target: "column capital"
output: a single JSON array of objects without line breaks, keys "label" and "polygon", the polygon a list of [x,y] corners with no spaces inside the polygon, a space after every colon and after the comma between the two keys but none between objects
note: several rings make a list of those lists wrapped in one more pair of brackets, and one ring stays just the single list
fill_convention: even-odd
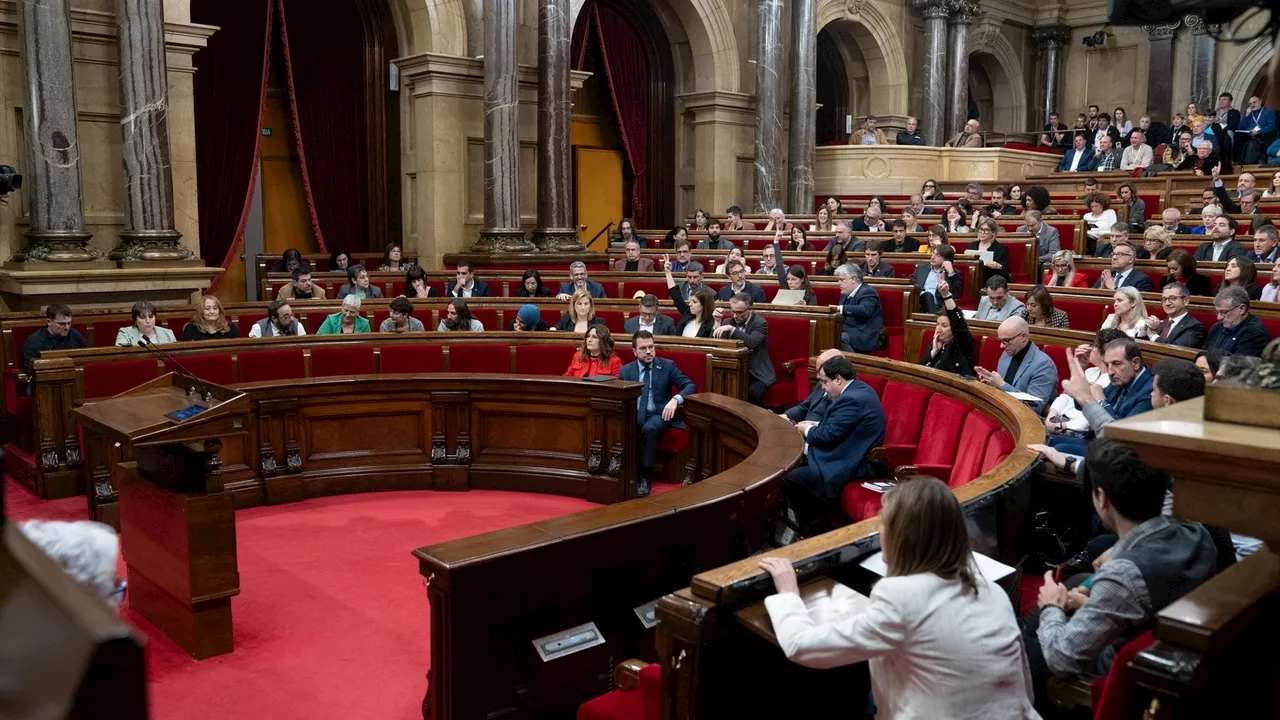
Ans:
[{"label": "column capital", "polygon": [[1193,35],[1217,34],[1221,30],[1221,25],[1217,23],[1206,23],[1201,16],[1194,14],[1189,14],[1184,17],[1182,22],[1190,29]]},{"label": "column capital", "polygon": [[1153,42],[1172,39],[1180,25],[1182,21],[1175,21],[1171,23],[1152,25],[1143,25],[1142,29],[1147,33],[1149,41]]},{"label": "column capital", "polygon": [[940,19],[945,19],[948,14],[947,4],[946,0],[912,0],[911,7],[919,12],[925,20]]},{"label": "column capital", "polygon": [[974,16],[981,14],[981,5],[980,0],[945,0],[945,6],[949,13],[949,22],[952,24],[966,24],[970,22]]},{"label": "column capital", "polygon": [[1032,40],[1042,50],[1061,48],[1069,41],[1071,33],[1071,27],[1063,25],[1052,25],[1035,28],[1032,33]]}]

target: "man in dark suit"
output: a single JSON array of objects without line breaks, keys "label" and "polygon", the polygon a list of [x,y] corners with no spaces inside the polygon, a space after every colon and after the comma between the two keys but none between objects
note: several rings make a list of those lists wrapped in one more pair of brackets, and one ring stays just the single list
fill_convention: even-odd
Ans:
[{"label": "man in dark suit", "polygon": [[871,353],[880,347],[883,328],[883,317],[881,301],[877,292],[863,283],[863,274],[860,267],[849,263],[836,268],[835,275],[841,292],[840,305],[843,317],[842,348],[849,351]]},{"label": "man in dark suit", "polygon": [[888,228],[881,218],[882,212],[877,206],[873,206],[866,209],[861,217],[850,222],[851,229],[855,232],[887,232]]},{"label": "man in dark suit", "polygon": [[933,249],[929,263],[917,265],[914,272],[914,285],[920,296],[920,312],[934,315],[942,305],[942,300],[937,290],[938,284],[943,277],[949,286],[953,296],[961,297],[963,287],[963,275],[954,266],[954,248],[948,244],[941,244]]},{"label": "man in dark suit", "polygon": [[1094,163],[1093,150],[1088,144],[1085,134],[1077,133],[1073,140],[1073,147],[1065,152],[1061,161],[1055,169],[1056,172],[1087,172],[1092,171]]},{"label": "man in dark suit", "polygon": [[1110,270],[1104,270],[1094,286],[1095,288],[1113,290],[1122,287],[1134,287],[1143,292],[1154,292],[1154,284],[1150,277],[1134,268],[1136,253],[1132,245],[1112,243],[1111,266]]},{"label": "man in dark suit", "polygon": [[571,281],[560,284],[557,298],[561,300],[569,300],[577,290],[586,290],[592,298],[599,299],[607,297],[603,286],[598,283],[589,280],[586,265],[580,261],[574,261],[570,266]]},{"label": "man in dark suit", "polygon": [[[1104,368],[1110,379],[1110,385],[1104,389],[1089,381],[1081,364],[1074,353],[1068,353],[1068,362],[1072,375],[1063,385],[1064,392],[1074,399],[1088,421],[1090,436],[1098,436],[1109,423],[1151,410],[1153,374],[1145,367],[1140,348],[1133,339],[1125,337],[1108,342],[1103,351]],[[1088,451],[1088,439],[1066,434],[1051,434],[1047,444],[1061,452],[1084,456]]]},{"label": "man in dark suit", "polygon": [[767,299],[763,290],[760,286],[746,279],[747,275],[745,264],[735,258],[727,263],[725,271],[730,281],[728,285],[721,287],[718,293],[718,300],[728,302],[735,294],[744,293],[750,296],[753,302],[766,303]]},{"label": "man in dark suit", "polygon": [[859,267],[865,277],[895,278],[895,268],[882,260],[883,244],[878,240],[873,240],[866,243],[864,254],[865,261]]},{"label": "man in dark suit", "polygon": [[1204,346],[1205,338],[1205,329],[1202,323],[1187,312],[1190,294],[1186,286],[1176,282],[1168,284],[1162,291],[1162,305],[1167,317],[1163,321],[1153,314],[1147,317],[1148,335],[1154,342],[1199,349]]},{"label": "man in dark suit", "polygon": [[687,396],[697,392],[696,385],[670,360],[657,358],[653,335],[645,330],[633,334],[632,345],[636,360],[622,367],[619,376],[620,380],[639,381],[643,386],[637,405],[637,422],[641,437],[639,480],[637,493],[640,498],[650,493],[650,480],[660,437],[668,427],[684,428],[684,423],[674,419],[677,410]]},{"label": "man in dark suit", "polygon": [[1274,263],[1280,260],[1280,233],[1273,225],[1264,225],[1255,232],[1254,237],[1253,249],[1246,253],[1247,257],[1255,263]]},{"label": "man in dark suit", "polygon": [[621,272],[628,271],[653,272],[655,269],[653,259],[641,257],[641,249],[638,241],[631,239],[624,244],[626,258],[617,260],[614,265],[614,270]]},{"label": "man in dark suit", "polygon": [[1215,218],[1209,233],[1212,240],[1199,245],[1193,255],[1197,261],[1227,262],[1236,257],[1245,256],[1247,251],[1242,244],[1235,240],[1235,235],[1237,224],[1234,218],[1225,215],[1221,215]]},{"label": "man in dark suit", "polygon": [[474,266],[469,260],[461,260],[456,267],[456,281],[448,285],[445,294],[454,297],[487,297],[491,296],[490,288],[487,284],[474,278]]},{"label": "man in dark suit", "polygon": [[1193,230],[1188,226],[1181,222],[1181,212],[1176,208],[1166,208],[1161,215],[1162,226],[1171,234],[1180,235],[1190,234]]},{"label": "man in dark suit", "polygon": [[750,374],[747,399],[754,404],[760,404],[768,390],[778,379],[768,349],[768,323],[764,318],[753,312],[753,299],[746,293],[738,293],[730,299],[730,313],[726,314],[724,308],[716,308],[712,316],[720,325],[712,332],[715,338],[741,340],[751,352],[749,367]]},{"label": "man in dark suit", "polygon": [[1250,298],[1244,288],[1234,286],[1221,289],[1215,298],[1215,308],[1219,319],[1210,330],[1205,343],[1205,350],[1218,349],[1230,354],[1249,355],[1259,357],[1271,338],[1262,322],[1255,316],[1250,313]]},{"label": "man in dark suit", "polygon": [[830,403],[822,422],[800,421],[796,426],[806,440],[805,463],[790,471],[783,486],[788,507],[784,511],[784,522],[792,532],[783,532],[782,543],[789,543],[799,533],[803,535],[821,519],[820,507],[840,497],[843,489],[848,483],[873,477],[870,455],[872,449],[883,444],[887,420],[879,398],[872,388],[857,379],[853,363],[843,355],[825,361],[818,369],[817,378]]},{"label": "man in dark suit", "polygon": [[[803,401],[793,406],[780,415],[794,425],[804,421],[820,422],[825,416],[830,402],[821,383],[815,382],[809,396]],[[825,351],[819,355],[815,363],[815,367],[820,368],[828,360],[842,355],[841,350],[833,348]]]},{"label": "man in dark suit", "polygon": [[624,323],[623,328],[625,332],[633,335],[640,331],[648,332],[655,336],[676,334],[674,322],[670,317],[659,312],[659,305],[658,298],[652,294],[646,294],[639,300],[638,314],[627,319]]}]

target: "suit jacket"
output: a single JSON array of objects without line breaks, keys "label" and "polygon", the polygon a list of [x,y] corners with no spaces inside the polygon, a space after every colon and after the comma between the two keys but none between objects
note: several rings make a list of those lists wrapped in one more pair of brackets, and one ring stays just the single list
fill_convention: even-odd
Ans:
[{"label": "suit jacket", "polygon": [[816,385],[805,400],[790,408],[783,414],[794,423],[806,420],[821,422],[825,417],[830,405],[830,401],[820,383]]},{"label": "suit jacket", "polygon": [[895,270],[893,266],[885,262],[881,261],[874,270],[868,268],[865,262],[860,265],[866,277],[892,278],[895,277]]},{"label": "suit jacket", "polygon": [[1246,254],[1246,257],[1256,263],[1272,263],[1280,261],[1280,245],[1276,245],[1267,256],[1263,257],[1258,256],[1256,252],[1250,249]]},{"label": "suit jacket", "polygon": [[1166,325],[1170,322],[1167,318],[1163,321],[1152,336],[1154,342],[1193,348],[1202,348],[1205,342],[1205,329],[1202,323],[1188,313],[1181,319],[1170,333],[1167,338],[1161,339],[1160,334],[1164,332]]},{"label": "suit jacket", "polygon": [[[862,216],[850,221],[850,225],[853,232],[887,232],[887,228],[873,230],[873,229],[869,227]],[[850,251],[854,248],[850,247]],[[880,222],[883,224],[883,220]]]},{"label": "suit jacket", "polygon": [[1213,187],[1213,191],[1219,202],[1225,211],[1232,214],[1241,213],[1241,208],[1237,201],[1238,197],[1234,193],[1228,193],[1219,180]]},{"label": "suit jacket", "polygon": [[851,381],[839,396],[831,401],[823,421],[810,429],[805,437],[808,446],[807,457],[809,464],[822,476],[826,497],[838,497],[843,486],[852,480],[871,477],[872,472],[869,460],[870,451],[883,443],[886,423],[885,414],[879,398],[873,388],[856,379]]},{"label": "suit jacket", "polygon": [[729,316],[723,324],[736,328],[727,338],[741,340],[751,350],[750,365],[750,373],[752,377],[768,385],[774,384],[778,379],[769,353],[768,342],[768,322],[759,314],[753,312],[744,324]]},{"label": "suit jacket", "polygon": [[1256,316],[1250,314],[1235,328],[1226,328],[1221,321],[1215,323],[1208,333],[1204,349],[1219,349],[1230,354],[1250,355],[1259,357],[1271,338],[1264,325]]},{"label": "suit jacket", "polygon": [[[743,289],[752,299],[752,303],[768,303],[763,288],[749,280],[745,280]],[[730,284],[726,284],[718,291],[717,296],[719,300],[729,302],[735,293]]]},{"label": "suit jacket", "polygon": [[1079,152],[1082,156],[1076,170],[1078,172],[1087,172],[1092,170],[1094,165],[1094,153],[1091,146],[1087,145],[1083,151],[1078,151],[1073,147],[1068,149],[1064,154],[1063,158],[1055,169],[1058,172],[1065,172],[1070,170],[1075,155]]},{"label": "suit jacket", "polygon": [[950,143],[952,147],[981,148],[985,145],[979,133],[967,134],[962,131],[951,138]]},{"label": "suit jacket", "polygon": [[[919,291],[923,291],[928,274],[934,270],[929,263],[920,263],[914,270],[913,279],[914,285]],[[958,298],[962,297],[963,283],[963,275],[958,269],[952,274],[946,278],[951,291],[952,296]],[[941,297],[935,290],[934,297],[938,307],[943,305]]]},{"label": "suit jacket", "polygon": [[[654,261],[649,258],[643,257],[638,260],[637,272],[651,272],[655,270]],[[624,258],[616,261],[614,267],[615,271],[626,271],[627,260]]]},{"label": "suit jacket", "polygon": [[[998,275],[1007,279],[1011,278],[1010,269],[1010,255],[1007,247],[1002,244],[997,240],[993,240],[988,249],[992,252],[994,262],[1002,266],[1000,270],[995,270],[982,265],[981,270],[981,281],[984,285],[993,276]],[[971,241],[965,248],[966,251],[980,249],[979,241]]]},{"label": "suit jacket", "polygon": [[[587,280],[587,288],[591,297],[597,299],[606,298],[604,287],[600,284],[593,281]],[[575,292],[575,287],[572,281],[561,283],[558,293],[571,295]]]},{"label": "suit jacket", "polygon": [[[472,297],[491,297],[490,287],[485,282],[478,280],[473,280]],[[446,296],[461,296],[456,294],[455,289],[456,281],[451,281],[446,286]]]},{"label": "suit jacket", "polygon": [[[1058,229],[1042,221],[1040,230],[1036,235],[1038,251],[1038,258],[1040,263],[1050,263],[1054,254],[1061,250],[1060,234]],[[1015,231],[1020,233],[1029,232],[1027,226],[1021,224]]]},{"label": "suit jacket", "polygon": [[[1110,242],[1097,246],[1094,256],[1101,258],[1109,258],[1113,256],[1114,245]],[[1135,258],[1141,260],[1150,259],[1150,254],[1145,248],[1140,245],[1133,248],[1135,253]]]},{"label": "suit jacket", "polygon": [[[655,319],[653,331],[654,336],[663,335],[676,335],[675,323],[670,317],[660,312]],[[624,323],[623,330],[629,334],[634,334],[640,330],[640,317],[636,315],[627,319]]]},{"label": "suit jacket", "polygon": [[1113,384],[1104,389],[1103,407],[1117,420],[1152,410],[1152,402],[1151,397],[1154,374],[1144,366],[1127,386],[1121,387]]},{"label": "suit jacket", "polygon": [[[1191,295],[1208,296],[1212,296],[1211,285],[1208,277],[1198,273],[1193,276],[1189,277],[1184,284]],[[1168,276],[1164,276],[1161,281],[1160,288],[1161,292],[1168,285],[1176,282]]]},{"label": "suit jacket", "polygon": [[719,236],[714,243],[713,243],[708,235],[699,240],[697,247],[698,250],[728,250],[735,247],[733,243],[723,236]]},{"label": "suit jacket", "polygon": [[[675,326],[675,335],[682,335],[689,322],[696,322],[696,318],[691,312],[686,300],[687,283],[681,283],[669,289],[669,297],[675,305],[677,310],[681,313],[681,317]],[[714,327],[714,320],[698,330],[697,337],[711,337]]]},{"label": "suit jacket", "polygon": [[[1223,252],[1218,261],[1223,262],[1227,262],[1234,258],[1247,255],[1247,251],[1243,245],[1233,238],[1224,245]],[[1209,241],[1199,245],[1193,255],[1197,261],[1213,261],[1213,242]]]},{"label": "suit jacket", "polygon": [[998,310],[993,308],[989,299],[984,295],[979,301],[976,311],[973,317],[974,320],[982,320],[999,322],[1011,317],[1020,315],[1024,307],[1023,302],[1011,296],[1006,297],[1004,306]]},{"label": "suit jacket", "polygon": [[[696,384],[679,369],[674,362],[666,358],[655,357],[650,366],[652,401],[657,413],[661,413],[663,407],[677,394],[684,398],[697,392]],[[619,380],[640,381],[640,362],[636,360],[623,366],[619,373]],[[670,426],[681,428],[686,427],[682,421],[671,421]],[[644,390],[641,389],[641,403],[644,398]],[[673,386],[677,392],[672,392]]]},{"label": "suit jacket", "polygon": [[850,295],[841,296],[840,303],[843,319],[843,333],[849,337],[851,351],[869,353],[879,349],[881,342],[880,336],[883,329],[883,317],[881,301],[877,292],[863,283]]},{"label": "suit jacket", "polygon": [[[1038,412],[1053,401],[1058,385],[1058,373],[1055,363],[1032,341],[1011,383],[1007,383],[1005,387],[1037,397],[1041,401],[1033,408]],[[996,372],[1003,377],[1012,359],[1007,353],[1001,353]]]},{"label": "suit jacket", "polygon": [[[1135,267],[1130,269],[1123,281],[1116,287],[1134,287],[1143,292],[1154,292],[1154,284],[1149,276]],[[1102,278],[1100,277],[1095,283],[1093,288],[1103,288],[1103,283]]]}]

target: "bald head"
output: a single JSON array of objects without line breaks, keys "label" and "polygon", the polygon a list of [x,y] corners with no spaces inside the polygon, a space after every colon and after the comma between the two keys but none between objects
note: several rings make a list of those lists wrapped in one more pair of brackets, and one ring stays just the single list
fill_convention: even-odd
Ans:
[{"label": "bald head", "polygon": [[1016,355],[1026,348],[1030,341],[1028,324],[1022,317],[1014,316],[1002,321],[998,328],[998,339],[1007,355],[1012,356]]},{"label": "bald head", "polygon": [[816,363],[816,367],[820,367],[828,361],[833,358],[842,356],[843,354],[840,349],[833,348],[825,351],[818,356]]}]

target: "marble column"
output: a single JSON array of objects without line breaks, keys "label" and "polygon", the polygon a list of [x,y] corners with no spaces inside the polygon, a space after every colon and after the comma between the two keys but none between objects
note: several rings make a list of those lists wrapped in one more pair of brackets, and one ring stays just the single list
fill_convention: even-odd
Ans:
[{"label": "marble column", "polygon": [[784,165],[786,160],[783,147],[783,118],[781,72],[783,63],[782,22],[783,0],[758,0],[758,47],[756,61],[756,113],[754,211],[760,213],[782,207],[784,196]]},{"label": "marble column", "polygon": [[816,0],[792,0],[792,54],[790,66],[791,90],[789,140],[788,185],[788,213],[807,213],[813,211],[813,167],[816,137]]},{"label": "marble column", "polygon": [[948,21],[949,29],[949,77],[948,118],[946,134],[944,142],[963,130],[967,120],[969,95],[968,91],[970,39],[970,23],[975,9],[967,4],[950,3],[951,13]]},{"label": "marble column", "polygon": [[1168,125],[1172,118],[1172,114],[1182,110],[1173,108],[1174,101],[1172,79],[1173,71],[1172,41],[1180,22],[1176,21],[1168,24],[1142,26],[1149,39],[1149,55],[1146,106],[1148,115],[1154,120]]},{"label": "marble column", "polygon": [[517,23],[515,4],[509,0],[484,0],[484,190],[484,228],[472,250],[478,252],[530,252],[536,249],[525,237],[520,225],[518,169],[518,93],[516,39]]},{"label": "marble column", "polygon": [[181,235],[175,228],[173,184],[170,157],[167,74],[163,5],[161,0],[118,0],[116,13],[120,67],[121,124],[124,173],[124,227],[120,234],[122,244],[111,253],[111,259],[129,261],[181,261],[194,259],[192,251],[179,243]]},{"label": "marble column", "polygon": [[920,131],[928,145],[939,146],[945,141],[947,118],[947,11],[944,0],[914,0],[913,6],[921,12],[924,22],[924,48],[925,60],[922,77],[922,110],[920,120]]},{"label": "marble column", "polygon": [[1062,121],[1059,106],[1059,78],[1064,45],[1070,39],[1070,28],[1062,26],[1049,26],[1034,30],[1032,38],[1039,48],[1043,89],[1043,99],[1041,116],[1036,124],[1042,125],[1048,122],[1048,116],[1053,113],[1059,113]]},{"label": "marble column", "polygon": [[541,0],[539,12],[539,73],[537,183],[537,228],[533,234],[533,242],[542,251],[581,251],[582,247],[572,223],[571,200],[570,125],[571,108],[570,95],[570,37],[569,0]]},{"label": "marble column", "polygon": [[1184,17],[1183,21],[1192,32],[1192,65],[1190,95],[1189,101],[1195,103],[1202,114],[1212,115],[1216,110],[1216,94],[1215,84],[1216,62],[1216,35],[1219,29],[1218,24],[1206,24],[1199,15],[1189,14]]},{"label": "marble column", "polygon": [[82,174],[77,129],[77,114],[69,0],[20,0],[16,5],[24,104],[21,113],[25,146],[26,166],[20,168],[29,201],[29,225],[25,232],[28,244],[8,261],[17,265],[42,262],[79,263],[102,260],[101,253],[87,243],[92,234],[86,230],[82,205]]}]

